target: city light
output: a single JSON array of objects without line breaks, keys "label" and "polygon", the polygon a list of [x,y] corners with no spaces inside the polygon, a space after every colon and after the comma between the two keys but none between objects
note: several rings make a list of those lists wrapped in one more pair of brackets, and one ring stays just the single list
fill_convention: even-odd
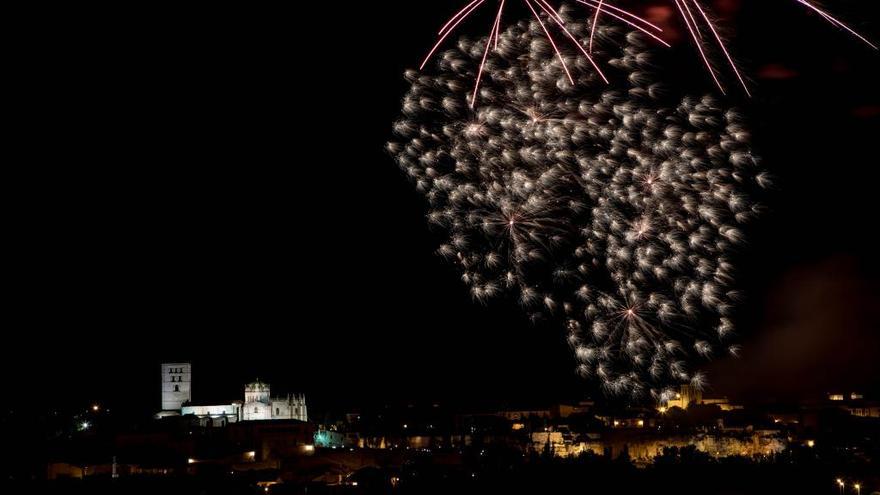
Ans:
[{"label": "city light", "polygon": [[[651,409],[641,408],[608,412],[585,400],[577,404],[561,404],[526,412],[513,409],[489,409],[488,414],[501,419],[491,436],[507,448],[520,448],[523,463],[531,462],[530,452],[547,452],[541,461],[566,463],[588,453],[597,456],[614,449],[612,442],[622,435],[629,441],[630,464],[638,468],[654,465],[664,477],[669,464],[698,467],[706,460],[719,460],[740,456],[746,464],[764,464],[771,470],[782,456],[797,462],[797,454],[821,451],[821,456],[800,456],[809,463],[826,462],[828,469],[841,459],[835,452],[860,449],[860,444],[841,443],[834,435],[823,435],[821,450],[814,433],[799,435],[791,416],[782,416],[761,408],[755,418],[764,418],[778,426],[766,426],[757,434],[753,423],[734,421],[727,425],[728,411],[720,408],[712,411],[718,421],[709,428],[693,423],[694,408],[670,410],[675,403],[655,403]],[[258,468],[255,445],[260,445],[258,434],[283,432],[283,445],[293,449],[307,466],[325,465],[326,458],[336,459],[338,450],[358,452],[357,462],[375,464],[415,452],[428,457],[439,451],[442,459],[449,453],[461,460],[456,476],[475,480],[484,478],[477,466],[499,460],[491,444],[484,439],[469,452],[457,441],[451,445],[458,453],[446,452],[440,439],[421,430],[451,427],[452,437],[491,431],[496,419],[485,428],[477,426],[487,412],[445,412],[435,417],[405,418],[401,410],[393,409],[362,421],[355,420],[355,415],[346,413],[346,420],[327,424],[294,422],[271,424],[260,422],[224,428],[217,424],[203,424],[198,416],[169,422],[157,415],[157,441],[163,441],[168,432],[224,439],[219,451],[182,445],[166,466],[127,469],[110,455],[103,464],[75,466],[76,473],[100,472],[125,478],[136,470],[158,475],[176,471],[200,478],[215,471],[229,473],[231,479],[246,476],[247,466]],[[104,403],[92,402],[79,404],[66,428],[80,432],[67,437],[80,443],[99,432],[101,439],[113,436],[115,425],[103,420],[109,412]],[[827,472],[822,490],[833,494],[835,485],[840,495],[861,495],[860,473],[841,471]],[[353,475],[328,467],[324,478],[329,485],[357,486]],[[408,488],[418,470],[385,474],[384,481],[394,488]],[[696,448],[693,454],[679,447],[666,449],[671,440],[679,443],[683,439],[693,445],[699,438],[712,438],[712,442]],[[48,467],[52,477],[69,476],[71,462],[59,462]],[[279,476],[273,481],[254,482],[253,493],[276,493],[269,485],[284,483]],[[683,387],[682,401],[694,404],[729,404],[726,398],[689,399]],[[259,462],[268,465],[278,462],[278,452],[271,448],[261,448]],[[585,420],[567,421],[563,413],[583,415]],[[865,477],[866,494],[874,493],[874,483]],[[230,418],[207,411],[203,416],[216,420]],[[247,447],[233,451],[226,446],[232,444]],[[417,420],[411,434],[408,419]],[[397,450],[391,458],[384,449]],[[876,407],[871,397],[866,406]],[[188,457],[197,453],[203,458]]]},{"label": "city light", "polygon": [[331,446],[331,441],[330,436],[328,432],[324,430],[320,430],[315,432],[314,437],[315,444],[320,446],[325,447]]}]

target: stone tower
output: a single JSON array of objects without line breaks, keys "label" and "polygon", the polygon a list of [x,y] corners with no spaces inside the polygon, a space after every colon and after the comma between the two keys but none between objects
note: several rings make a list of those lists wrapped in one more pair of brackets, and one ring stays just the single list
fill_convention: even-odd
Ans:
[{"label": "stone tower", "polygon": [[192,377],[191,370],[191,363],[163,363],[161,366],[162,380],[162,411],[179,411],[184,403],[191,401],[192,397],[191,388]]}]

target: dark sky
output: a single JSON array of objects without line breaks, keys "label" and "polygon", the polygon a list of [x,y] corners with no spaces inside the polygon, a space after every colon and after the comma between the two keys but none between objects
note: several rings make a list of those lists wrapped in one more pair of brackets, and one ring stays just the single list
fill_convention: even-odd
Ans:
[{"label": "dark sky", "polygon": [[[272,8],[216,3],[193,7],[118,4],[22,12],[12,48],[21,67],[6,75],[15,80],[7,160],[4,279],[7,291],[2,359],[12,398],[51,404],[93,399],[136,408],[158,407],[158,362],[170,359],[194,361],[196,399],[238,399],[243,382],[259,375],[283,391],[305,391],[319,408],[347,407],[371,400],[438,399],[470,406],[487,401],[515,403],[581,397],[593,388],[572,375],[574,363],[557,327],[531,327],[515,307],[473,304],[453,269],[433,254],[438,238],[424,223],[425,205],[383,150],[405,88],[401,72],[418,64],[439,25],[458,2],[394,1]],[[752,116],[757,147],[780,184],[740,261],[749,298],[737,314],[746,351],[740,361],[719,363],[710,370],[715,389],[742,398],[801,396],[836,387],[879,387],[877,216],[880,56],[793,4],[757,1],[719,5],[739,30],[733,46],[754,80],[755,99],[730,98]],[[834,11],[861,22],[858,27],[880,40],[880,7],[840,1]],[[712,90],[695,54],[683,48],[677,84]],[[487,23],[477,16],[464,30],[478,35]]]}]

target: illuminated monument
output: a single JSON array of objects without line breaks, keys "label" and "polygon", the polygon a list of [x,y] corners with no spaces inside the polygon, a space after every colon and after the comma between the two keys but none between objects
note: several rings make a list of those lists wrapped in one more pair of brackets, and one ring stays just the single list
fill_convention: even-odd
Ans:
[{"label": "illuminated monument", "polygon": [[269,384],[259,380],[246,384],[244,390],[244,401],[237,400],[227,404],[198,404],[193,402],[191,393],[192,373],[191,363],[165,363],[161,365],[162,375],[162,408],[157,417],[194,415],[205,426],[223,426],[232,422],[263,420],[291,420],[308,421],[305,396],[301,394],[281,397],[271,397]]},{"label": "illuminated monument", "polygon": [[162,386],[162,411],[171,411],[180,410],[183,403],[191,402],[191,381],[192,379],[190,363],[162,363],[161,368],[162,378],[161,382]]},{"label": "illuminated monument", "polygon": [[245,386],[245,401],[242,407],[242,420],[263,420],[286,419],[296,419],[307,422],[307,415],[305,399],[304,395],[288,395],[284,397],[271,397],[269,384],[257,380]]}]

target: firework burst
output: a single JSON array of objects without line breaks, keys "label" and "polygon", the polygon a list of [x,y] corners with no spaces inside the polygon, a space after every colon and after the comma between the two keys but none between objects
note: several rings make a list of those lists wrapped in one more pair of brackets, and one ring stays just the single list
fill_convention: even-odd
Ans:
[{"label": "firework burst", "polygon": [[[611,0],[574,0],[593,11],[590,20],[590,30],[581,37],[575,37],[566,26],[565,21],[547,0],[519,0],[539,24],[543,33],[563,67],[569,82],[574,85],[574,80],[560,50],[559,45],[551,32],[551,28],[556,28],[558,37],[563,38],[577,48],[603,80],[609,82],[592,56],[593,48],[600,17],[613,19],[641,32],[668,48],[668,43],[662,39],[662,29],[631,12],[614,5]],[[693,42],[706,69],[720,93],[726,94],[721,72],[713,61],[712,52],[717,51],[742,88],[746,95],[751,96],[750,90],[741,71],[730,52],[707,8],[698,0],[668,0],[673,5],[686,31]],[[439,48],[461,23],[482,7],[492,2],[488,0],[473,0],[454,14],[443,26],[438,33],[438,40],[423,61],[420,68],[424,68]],[[470,105],[475,104],[489,51],[498,49],[498,37],[502,27],[504,8],[517,0],[499,0],[488,35],[491,42],[486,44],[474,85]],[[873,49],[878,51],[878,46],[837,18],[808,0],[793,0],[798,4],[818,15],[833,26],[843,30]]]},{"label": "firework burst", "polygon": [[[750,149],[748,132],[738,113],[710,97],[673,99],[653,77],[649,35],[614,25],[577,20],[577,10],[567,6],[492,31],[482,40],[459,39],[453,48],[442,52],[436,73],[406,72],[411,87],[403,102],[403,116],[394,126],[396,138],[387,149],[428,200],[428,220],[447,235],[437,251],[460,268],[461,277],[475,299],[509,298],[518,302],[532,318],[559,321],[566,329],[582,375],[597,378],[608,392],[636,398],[661,397],[680,382],[701,386],[706,381],[697,366],[716,355],[736,352],[731,312],[738,298],[731,255],[744,240],[744,228],[760,211],[755,199],[769,182]],[[547,38],[546,23],[553,14],[575,39],[594,39],[592,53],[608,62],[608,73],[624,83],[610,87],[578,49],[557,47]],[[475,95],[481,103],[472,108]]]}]

